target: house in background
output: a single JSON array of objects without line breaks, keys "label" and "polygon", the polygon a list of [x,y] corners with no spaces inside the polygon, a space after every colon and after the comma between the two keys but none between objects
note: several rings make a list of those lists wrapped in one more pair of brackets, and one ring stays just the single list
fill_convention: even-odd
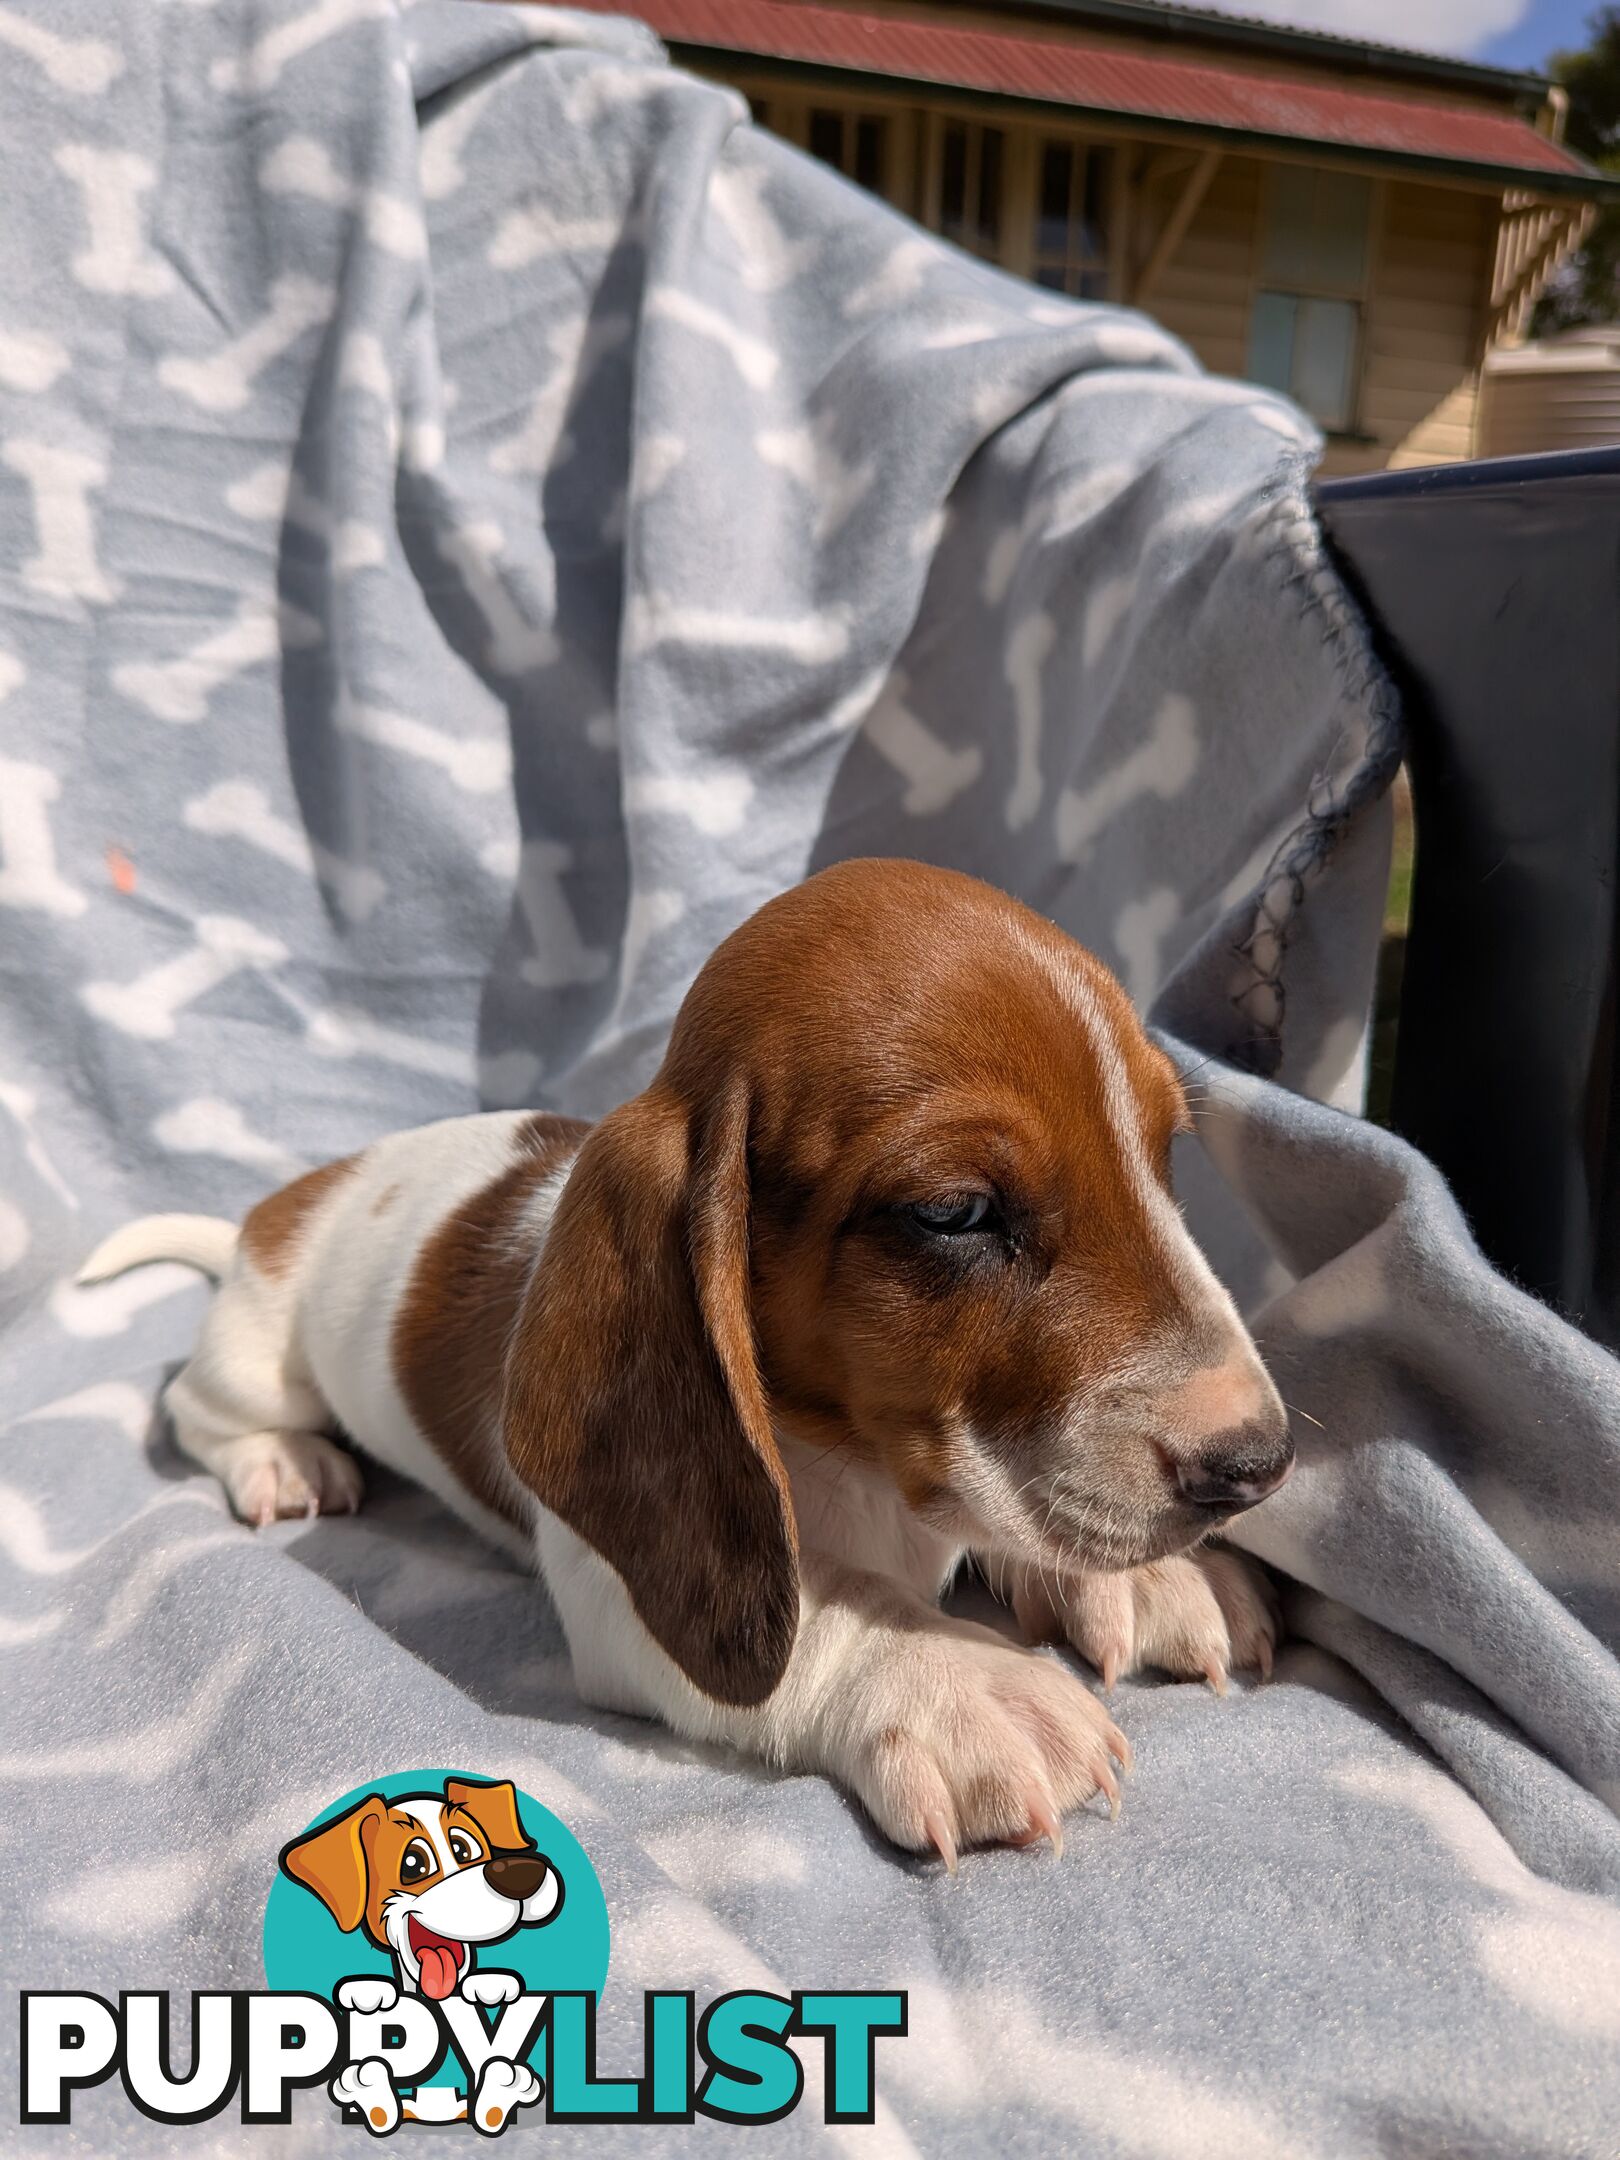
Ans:
[{"label": "house in background", "polygon": [[761,121],[951,240],[1052,289],[1142,307],[1188,343],[1208,368],[1288,391],[1326,430],[1330,473],[1459,459],[1473,451],[1480,368],[1487,350],[1520,334],[1545,279],[1581,238],[1594,204],[1620,193],[1561,143],[1561,94],[1543,79],[1150,0],[1028,0],[1003,8],[909,0],[617,0],[653,25],[682,64],[741,89]]}]

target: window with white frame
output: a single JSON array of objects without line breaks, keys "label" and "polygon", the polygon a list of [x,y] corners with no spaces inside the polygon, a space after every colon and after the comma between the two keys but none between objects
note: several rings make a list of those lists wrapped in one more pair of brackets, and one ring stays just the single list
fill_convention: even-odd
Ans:
[{"label": "window with white frame", "polygon": [[1107,217],[1108,213],[1109,152],[1071,140],[1047,137],[1039,145],[1035,179],[1035,218],[1030,274],[1036,283],[1077,297],[1104,298],[1108,290]]},{"label": "window with white frame", "polygon": [[1259,277],[1250,329],[1248,371],[1251,379],[1287,393],[1329,432],[1354,427],[1364,301],[1369,260],[1373,194],[1372,183],[1361,175],[1278,165],[1269,174]]}]

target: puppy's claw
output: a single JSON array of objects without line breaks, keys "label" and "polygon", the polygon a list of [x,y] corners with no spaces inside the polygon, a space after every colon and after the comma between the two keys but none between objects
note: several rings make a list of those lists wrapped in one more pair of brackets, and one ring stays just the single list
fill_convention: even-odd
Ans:
[{"label": "puppy's claw", "polygon": [[1054,1860],[1060,1860],[1063,1852],[1063,1836],[1061,1820],[1056,1811],[1044,1799],[1038,1798],[1030,1802],[1029,1811],[1030,1842],[1038,1842],[1043,1836],[1051,1844]]},{"label": "puppy's claw", "polygon": [[1274,1669],[1274,1653],[1271,1639],[1262,1635],[1257,1644],[1256,1659],[1260,1680],[1263,1685],[1271,1679]]},{"label": "puppy's claw", "polygon": [[318,1495],[311,1493],[303,1511],[305,1520],[314,1520],[320,1512],[320,1500]]},{"label": "puppy's claw", "polygon": [[942,1816],[936,1813],[925,1815],[923,1825],[924,1833],[943,1861],[947,1871],[952,1877],[956,1876],[958,1864],[956,1846],[950,1829]]},{"label": "puppy's claw", "polygon": [[1121,1812],[1122,1800],[1118,1782],[1111,1768],[1105,1763],[1098,1768],[1098,1790],[1108,1799],[1110,1819],[1117,1822]]},{"label": "puppy's claw", "polygon": [[1101,1668],[1101,1676],[1104,1693],[1111,1695],[1117,1683],[1119,1664],[1119,1654],[1115,1649],[1104,1651]]},{"label": "puppy's claw", "polygon": [[1227,1693],[1227,1675],[1224,1667],[1218,1658],[1211,1656],[1203,1667],[1204,1677],[1215,1695],[1224,1697]]}]

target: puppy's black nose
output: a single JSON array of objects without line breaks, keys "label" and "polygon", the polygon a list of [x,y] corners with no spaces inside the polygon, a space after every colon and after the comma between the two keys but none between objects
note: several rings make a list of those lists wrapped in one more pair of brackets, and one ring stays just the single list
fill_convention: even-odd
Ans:
[{"label": "puppy's black nose", "polygon": [[543,1861],[528,1855],[500,1854],[487,1861],[485,1870],[487,1881],[499,1894],[521,1904],[537,1891],[545,1878],[546,1866]]},{"label": "puppy's black nose", "polygon": [[1196,1459],[1178,1464],[1175,1472],[1183,1498],[1202,1509],[1233,1514],[1264,1500],[1284,1483],[1294,1467],[1294,1450],[1288,1432],[1257,1421],[1207,1442]]}]

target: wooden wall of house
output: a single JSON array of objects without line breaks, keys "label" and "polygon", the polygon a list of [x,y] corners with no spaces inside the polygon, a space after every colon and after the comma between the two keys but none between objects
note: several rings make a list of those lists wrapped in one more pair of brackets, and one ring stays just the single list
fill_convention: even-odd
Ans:
[{"label": "wooden wall of house", "polygon": [[[1495,196],[1393,179],[1382,183],[1374,216],[1372,256],[1365,306],[1357,436],[1330,441],[1323,469],[1340,473],[1454,460],[1470,456],[1499,204]],[[1212,371],[1240,377],[1246,372],[1250,310],[1255,289],[1264,191],[1264,164],[1256,158],[1224,158],[1185,239],[1147,305]]]},{"label": "wooden wall of house", "polygon": [[1362,426],[1377,439],[1360,458],[1345,461],[1337,470],[1444,462],[1471,455],[1500,199],[1469,191],[1403,181],[1385,183],[1367,315],[1361,408]]},{"label": "wooden wall of house", "polygon": [[[1263,191],[1263,166],[1254,158],[1224,157],[1182,242],[1145,304],[1147,311],[1190,346],[1205,367],[1218,374],[1243,377],[1247,370],[1250,314],[1257,273]],[[1144,202],[1141,188],[1133,188],[1132,222],[1145,223],[1149,237],[1175,197],[1175,179]],[[1127,149],[1121,153],[1147,166],[1153,152]]]}]

